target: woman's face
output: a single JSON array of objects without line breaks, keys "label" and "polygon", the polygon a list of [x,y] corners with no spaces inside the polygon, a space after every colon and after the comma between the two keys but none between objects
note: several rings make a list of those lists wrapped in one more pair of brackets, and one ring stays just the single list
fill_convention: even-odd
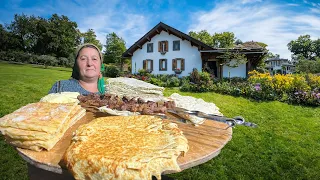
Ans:
[{"label": "woman's face", "polygon": [[86,47],[82,49],[81,50],[77,59],[77,62],[79,67],[80,79],[90,79],[99,78],[100,74],[101,62],[100,58],[99,53],[95,48]]}]

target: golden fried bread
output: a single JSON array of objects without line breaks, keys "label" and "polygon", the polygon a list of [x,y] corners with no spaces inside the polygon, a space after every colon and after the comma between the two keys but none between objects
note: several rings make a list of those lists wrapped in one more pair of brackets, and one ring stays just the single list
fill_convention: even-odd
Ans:
[{"label": "golden fried bread", "polygon": [[28,130],[40,131],[53,134],[52,133],[56,132],[59,127],[64,123],[69,116],[71,112],[77,105],[77,103],[69,104],[50,103],[44,102],[39,102],[37,103],[32,103],[25,106],[17,110],[12,113],[0,118],[0,128],[2,129],[8,127],[17,128],[21,129]]},{"label": "golden fried bread", "polygon": [[43,140],[37,140],[40,138],[36,137],[35,139],[23,140],[19,139],[7,138],[7,141],[11,144],[15,146],[27,149],[36,150],[34,151],[39,151],[43,149],[49,150],[53,148],[56,143],[62,138],[64,134],[67,130],[71,126],[85,115],[85,111],[84,109],[80,109],[75,113],[76,115],[70,118],[69,117],[68,123],[63,124],[63,125],[59,132],[58,132],[54,134],[49,134],[44,137],[45,138],[47,139]]},{"label": "golden fried bread", "polygon": [[[62,128],[66,128],[70,127],[70,125],[75,118],[76,117],[84,113],[85,113],[85,109],[81,108],[81,106],[76,106],[72,111],[69,117],[64,124],[63,124],[59,127],[58,127],[54,133],[49,133],[41,131],[28,130],[10,127],[5,128],[2,130],[3,134],[4,135],[8,136],[13,139],[20,140],[46,140],[51,138],[59,132],[60,132]],[[62,131],[66,130],[67,129],[63,129]]]},{"label": "golden fried bread", "polygon": [[73,138],[72,143],[65,154],[64,159],[68,167],[76,179],[150,179],[153,175],[160,179],[162,171],[169,170],[180,171],[177,161],[177,157],[188,150],[187,140],[182,133],[174,123],[165,123],[158,117],[143,115],[145,116],[129,116],[125,117],[117,116],[98,118],[87,124],[80,126],[76,132],[76,134]]}]

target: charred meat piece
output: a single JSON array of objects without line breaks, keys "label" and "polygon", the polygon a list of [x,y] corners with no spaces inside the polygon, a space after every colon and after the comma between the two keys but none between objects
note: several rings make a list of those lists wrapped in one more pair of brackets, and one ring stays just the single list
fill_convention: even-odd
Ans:
[{"label": "charred meat piece", "polygon": [[175,107],[175,102],[173,101],[163,101],[159,102],[147,101],[147,102],[141,98],[131,98],[131,99],[125,96],[124,97],[120,97],[116,95],[107,94],[100,96],[102,95],[95,94],[93,93],[86,96],[82,95],[80,95],[77,97],[80,102],[81,105],[88,106],[95,106],[97,107],[106,106],[111,109],[115,109],[124,111],[125,110],[133,112],[139,112],[143,114],[166,113],[167,109],[171,109]]}]

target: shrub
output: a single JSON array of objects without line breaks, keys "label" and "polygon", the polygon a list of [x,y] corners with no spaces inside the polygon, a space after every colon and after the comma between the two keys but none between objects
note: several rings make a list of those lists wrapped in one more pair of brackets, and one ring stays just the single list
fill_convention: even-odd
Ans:
[{"label": "shrub", "polygon": [[146,76],[150,77],[151,75],[152,74],[148,71],[144,69],[139,69],[138,71],[138,75],[142,76]]},{"label": "shrub", "polygon": [[306,79],[307,83],[310,87],[312,89],[319,88],[320,86],[320,76],[312,74],[310,74],[310,73],[306,75]]},{"label": "shrub", "polygon": [[108,65],[110,66],[106,66],[105,69],[104,76],[107,77],[112,77],[110,78],[118,77],[120,73],[119,67],[118,69],[117,67],[113,65]]},{"label": "shrub", "polygon": [[172,76],[174,77],[170,77],[167,81],[167,85],[166,83],[167,87],[179,87],[180,83],[180,82],[179,78]]},{"label": "shrub", "polygon": [[60,66],[68,67],[69,65],[69,59],[65,57],[59,57],[58,60],[57,64]]},{"label": "shrub", "polygon": [[56,58],[56,57],[48,55],[41,55],[37,57],[38,61],[39,64],[43,64],[45,67],[46,68],[49,66],[56,66],[58,62]]},{"label": "shrub", "polygon": [[155,85],[160,86],[162,86],[163,88],[164,84],[160,79],[153,77],[151,77],[148,82]]},{"label": "shrub", "polygon": [[291,103],[304,105],[319,106],[320,104],[320,91],[319,89],[315,89],[312,91],[299,91],[292,93],[288,95],[288,102]]}]

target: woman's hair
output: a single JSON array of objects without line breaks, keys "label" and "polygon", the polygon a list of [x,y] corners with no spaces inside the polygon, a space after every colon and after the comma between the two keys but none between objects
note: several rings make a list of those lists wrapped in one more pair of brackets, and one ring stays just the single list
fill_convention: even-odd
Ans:
[{"label": "woman's hair", "polygon": [[75,53],[76,57],[75,55],[75,61],[74,63],[71,77],[78,80],[80,79],[80,76],[79,67],[77,63],[77,59],[79,55],[81,50],[84,48],[92,48],[97,50],[99,54],[101,65],[102,63],[102,54],[99,48],[96,46],[92,44],[82,44],[84,45],[80,45],[77,49]]}]

